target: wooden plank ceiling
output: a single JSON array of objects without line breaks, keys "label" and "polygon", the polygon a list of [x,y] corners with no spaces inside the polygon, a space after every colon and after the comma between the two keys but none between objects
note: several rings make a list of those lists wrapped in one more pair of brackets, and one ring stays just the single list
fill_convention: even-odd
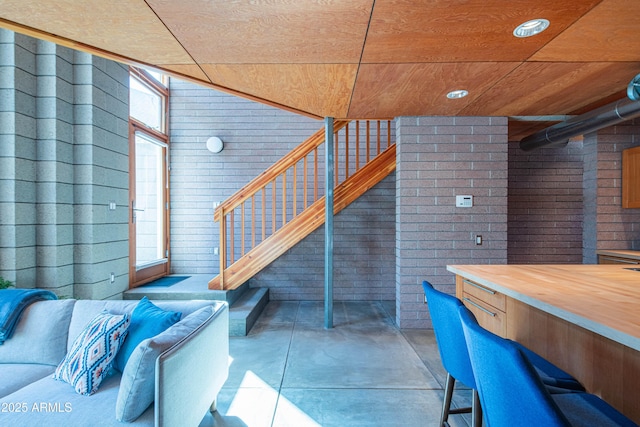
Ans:
[{"label": "wooden plank ceiling", "polygon": [[[345,118],[385,118],[406,115],[470,115],[519,117],[511,122],[510,137],[515,140],[546,124],[533,117],[577,114],[624,97],[627,84],[640,70],[640,17],[637,0],[377,0],[117,0],[0,0],[0,26],[131,64],[149,67],[198,83],[311,116]],[[530,38],[516,38],[511,34],[517,25],[534,18],[547,18],[551,24],[545,32]],[[445,94],[454,89],[467,89],[470,96],[449,101]]]}]

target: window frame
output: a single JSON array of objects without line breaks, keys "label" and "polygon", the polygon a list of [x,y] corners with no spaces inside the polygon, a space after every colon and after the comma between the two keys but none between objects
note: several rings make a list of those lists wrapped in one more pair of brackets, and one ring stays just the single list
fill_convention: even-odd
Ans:
[{"label": "window frame", "polygon": [[[150,90],[162,97],[161,131],[154,129],[129,115],[129,227],[129,288],[134,288],[169,274],[171,266],[170,228],[170,167],[169,156],[170,150],[169,127],[169,104],[170,90],[165,84],[157,80],[145,70],[130,66],[130,78],[135,78]],[[136,133],[141,133],[161,142],[165,145],[164,150],[164,164],[162,180],[165,184],[163,194],[165,206],[164,225],[163,224],[165,258],[155,263],[147,264],[139,268],[136,265],[136,229],[133,219],[133,211],[136,192],[136,159],[135,155]]]}]

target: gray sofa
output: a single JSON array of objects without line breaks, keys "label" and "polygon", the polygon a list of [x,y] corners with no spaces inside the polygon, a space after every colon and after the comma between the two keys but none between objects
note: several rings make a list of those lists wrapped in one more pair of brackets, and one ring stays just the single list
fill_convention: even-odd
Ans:
[{"label": "gray sofa", "polygon": [[[23,426],[120,426],[124,425],[189,426],[213,424],[213,417],[209,411],[215,409],[215,400],[228,375],[228,307],[225,302],[211,301],[152,301],[161,309],[182,312],[181,320],[160,334],[145,340],[136,347],[122,373],[112,370],[95,393],[89,396],[78,394],[70,384],[52,378],[57,365],[63,360],[72,343],[92,318],[105,309],[114,314],[132,313],[138,301],[121,301],[57,300],[35,302],[24,311],[12,337],[0,346],[0,425]],[[136,410],[143,413],[130,422],[119,421],[125,413],[130,419]]]}]

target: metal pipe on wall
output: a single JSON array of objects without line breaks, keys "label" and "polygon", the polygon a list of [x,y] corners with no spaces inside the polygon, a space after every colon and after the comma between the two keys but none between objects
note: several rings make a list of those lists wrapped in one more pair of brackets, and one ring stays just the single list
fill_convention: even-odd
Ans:
[{"label": "metal pipe on wall", "polygon": [[640,101],[635,101],[628,98],[625,98],[615,102],[549,127],[524,138],[520,142],[520,148],[524,151],[530,151],[538,148],[561,145],[566,145],[570,138],[588,133],[626,121],[640,116]]}]

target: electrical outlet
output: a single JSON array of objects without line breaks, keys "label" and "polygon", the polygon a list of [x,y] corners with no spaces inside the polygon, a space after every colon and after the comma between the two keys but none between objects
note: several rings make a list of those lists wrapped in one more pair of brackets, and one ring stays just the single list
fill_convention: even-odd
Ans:
[{"label": "electrical outlet", "polygon": [[214,248],[213,249],[213,254],[215,255],[219,255],[219,249],[220,248],[216,247]]},{"label": "electrical outlet", "polygon": [[117,205],[116,202],[117,201],[111,200],[108,205],[109,210],[116,210]]},{"label": "electrical outlet", "polygon": [[478,245],[482,245],[482,235],[476,235],[475,238],[475,244]]},{"label": "electrical outlet", "polygon": [[110,283],[114,283],[115,281],[115,273],[111,272],[110,275]]}]

